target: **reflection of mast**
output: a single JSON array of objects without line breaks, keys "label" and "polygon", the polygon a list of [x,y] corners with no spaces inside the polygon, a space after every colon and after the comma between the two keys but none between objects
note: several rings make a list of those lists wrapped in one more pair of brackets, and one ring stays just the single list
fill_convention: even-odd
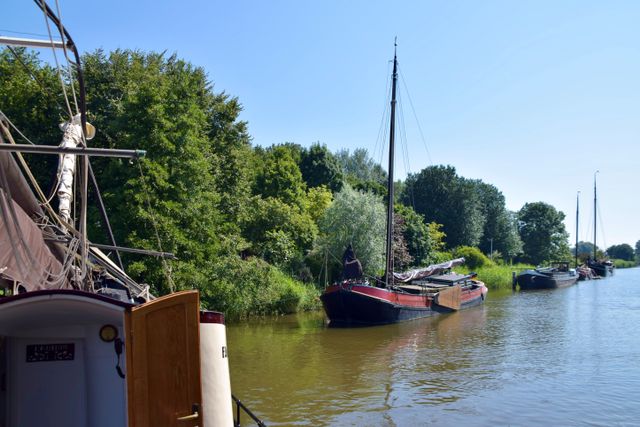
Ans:
[{"label": "reflection of mast", "polygon": [[395,125],[396,89],[396,85],[398,76],[397,71],[397,57],[394,49],[393,77],[390,121],[390,142],[389,151],[388,182],[388,195],[387,218],[386,249],[385,280],[385,284],[387,288],[391,286],[393,273],[393,218],[394,190],[394,147]]}]

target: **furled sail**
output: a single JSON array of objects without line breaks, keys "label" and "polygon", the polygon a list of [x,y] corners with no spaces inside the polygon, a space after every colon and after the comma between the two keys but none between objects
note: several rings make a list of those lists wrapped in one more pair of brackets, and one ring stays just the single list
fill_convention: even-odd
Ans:
[{"label": "furled sail", "polygon": [[421,279],[441,273],[453,267],[464,264],[465,260],[462,256],[461,258],[454,259],[443,263],[431,265],[425,268],[413,269],[405,272],[395,273],[393,274],[396,281],[403,282],[408,282]]},{"label": "furled sail", "polygon": [[4,189],[0,189],[0,278],[14,282],[18,282],[27,291],[31,291],[52,288],[65,288],[69,287],[62,265],[51,252],[44,240],[42,232],[38,226],[16,202],[10,198]]}]

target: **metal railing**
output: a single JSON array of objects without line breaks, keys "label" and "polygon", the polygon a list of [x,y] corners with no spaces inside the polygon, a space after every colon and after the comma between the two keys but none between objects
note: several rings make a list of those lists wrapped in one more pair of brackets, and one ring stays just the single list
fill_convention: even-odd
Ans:
[{"label": "metal railing", "polygon": [[266,427],[266,424],[258,418],[236,397],[232,393],[232,398],[236,405],[236,413],[234,421],[234,427],[241,427],[241,409],[255,422],[258,427]]}]

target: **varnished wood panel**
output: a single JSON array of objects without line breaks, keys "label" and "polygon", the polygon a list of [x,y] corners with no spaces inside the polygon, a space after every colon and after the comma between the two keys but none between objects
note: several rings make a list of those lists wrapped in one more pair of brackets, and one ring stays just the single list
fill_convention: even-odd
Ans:
[{"label": "varnished wood panel", "polygon": [[203,425],[202,418],[186,421],[177,421],[178,418],[192,414],[192,406],[201,404],[199,345],[199,299],[197,291],[185,291],[159,298],[143,305],[132,308],[126,319],[127,337],[126,343],[129,426],[135,427],[158,426],[192,426]]}]

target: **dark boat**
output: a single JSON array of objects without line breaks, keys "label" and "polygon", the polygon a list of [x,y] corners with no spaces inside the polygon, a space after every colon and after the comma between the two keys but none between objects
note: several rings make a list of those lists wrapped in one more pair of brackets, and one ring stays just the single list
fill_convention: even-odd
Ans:
[{"label": "dark boat", "polygon": [[[475,274],[463,275],[452,273],[450,268],[464,262],[464,258],[404,273],[394,273],[392,249],[393,235],[393,203],[387,203],[386,263],[383,279],[374,285],[362,276],[362,270],[351,248],[347,248],[343,258],[344,268],[344,280],[327,287],[320,298],[331,325],[345,326],[354,325],[376,325],[400,322],[454,311],[481,303],[487,294],[487,287],[480,281],[475,279]],[[397,57],[394,52],[390,124],[389,173],[387,186],[388,192],[388,200],[394,201],[393,181],[395,117],[397,70]]]},{"label": "dark boat", "polygon": [[321,296],[323,306],[332,326],[351,325],[374,325],[394,323],[460,310],[483,302],[487,293],[487,287],[480,281],[475,279],[475,274],[465,275],[451,273],[436,276],[424,281],[395,285],[391,287],[376,287],[363,280],[348,280],[329,286]]},{"label": "dark boat", "polygon": [[597,235],[596,231],[597,229],[597,214],[598,210],[597,205],[597,196],[596,175],[599,171],[594,174],[594,240],[593,244],[594,248],[593,258],[587,261],[587,266],[593,271],[596,276],[603,277],[613,276],[615,267],[610,260],[602,259],[597,259],[597,247],[596,243]]},{"label": "dark boat", "polygon": [[615,267],[610,260],[593,260],[591,259],[587,261],[587,266],[593,271],[596,276],[602,277],[606,277],[614,275]]},{"label": "dark boat", "polygon": [[516,279],[521,290],[542,289],[549,289],[560,288],[570,286],[576,283],[579,276],[576,270],[569,269],[569,262],[558,262],[549,267],[540,267],[533,270],[526,270],[520,273]]}]

